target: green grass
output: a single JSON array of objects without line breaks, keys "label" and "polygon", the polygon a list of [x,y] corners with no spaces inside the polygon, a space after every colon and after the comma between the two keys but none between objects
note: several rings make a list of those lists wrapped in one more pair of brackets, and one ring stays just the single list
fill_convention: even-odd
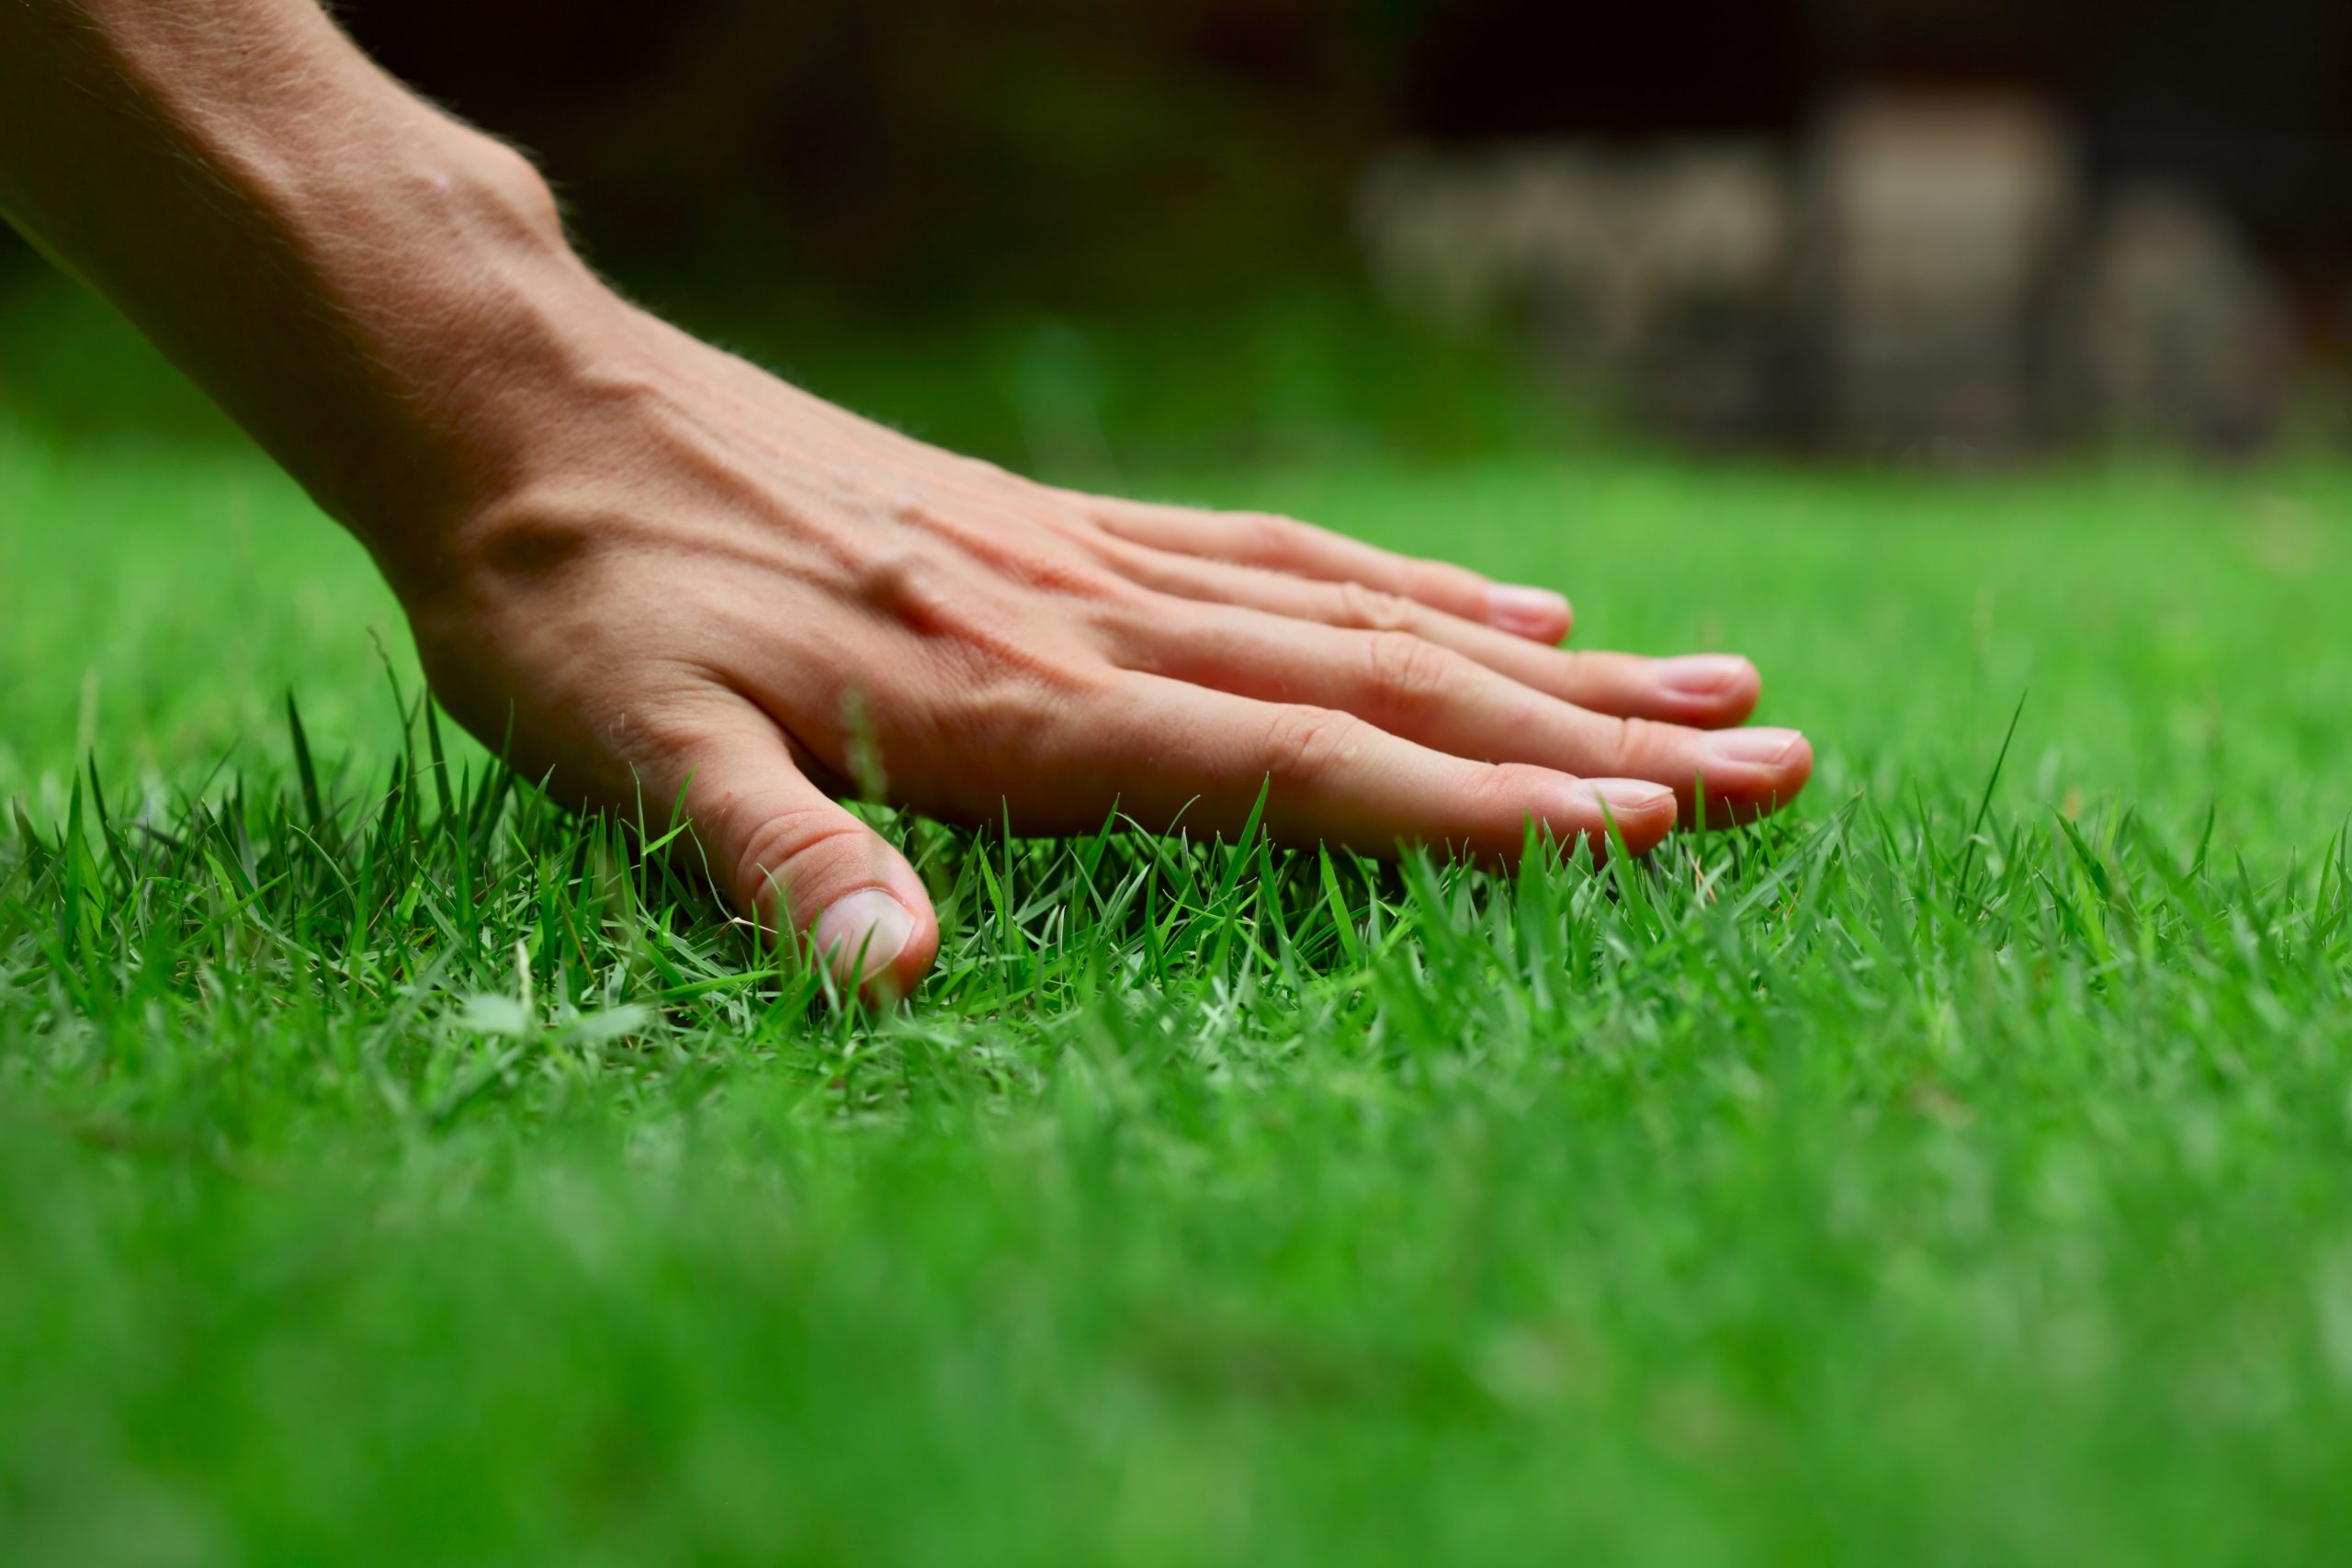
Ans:
[{"label": "green grass", "polygon": [[1767,719],[1807,727],[1823,762],[1803,807],[1769,829],[1676,842],[1649,866],[1490,876],[1129,836],[1045,846],[901,824],[947,916],[938,978],[908,1010],[865,1017],[763,955],[682,872],[511,793],[469,746],[434,764],[396,613],[359,557],[251,457],[128,446],[57,457],[22,435],[0,447],[0,1562],[1177,1562],[2321,1561],[2352,1527],[2352,910],[2346,850],[2352,471],[2319,466],[2206,476],[2147,466],[1975,482],[1590,457],[1396,468],[1361,458],[1151,488],[1284,508],[1571,590],[1590,645],[1742,648],[1768,671]]}]

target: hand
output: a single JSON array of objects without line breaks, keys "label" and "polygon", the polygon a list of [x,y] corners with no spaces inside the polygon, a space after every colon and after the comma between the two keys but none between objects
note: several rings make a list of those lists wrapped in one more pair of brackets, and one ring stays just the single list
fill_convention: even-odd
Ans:
[{"label": "hand", "polygon": [[623,304],[569,249],[550,191],[521,157],[401,91],[303,0],[218,0],[198,8],[114,0],[0,3],[0,209],[112,299],[375,554],[408,609],[434,689],[469,728],[568,796],[629,808],[680,800],[732,897],[877,989],[911,987],[936,953],[937,921],[912,868],[832,798],[854,778],[925,812],[1045,832],[1093,829],[1115,808],[1150,828],[1238,829],[1262,790],[1273,834],[1385,852],[1415,840],[1497,860],[1519,853],[1531,820],[1564,841],[1600,839],[1611,818],[1635,852],[1656,845],[1703,775],[1712,819],[1755,816],[1797,793],[1812,759],[1793,731],[1726,728],[1751,711],[1758,682],[1744,660],[1560,653],[1566,603],[1286,523],[1102,500],[1056,490],[925,447],[828,406]]},{"label": "hand", "polygon": [[1266,787],[1266,826],[1278,839],[1386,853],[1413,841],[1499,861],[1517,856],[1531,819],[1565,842],[1605,836],[1604,808],[1635,852],[1657,844],[1703,778],[1710,822],[1750,818],[1791,799],[1808,779],[1812,753],[1793,730],[1734,728],[1755,705],[1758,679],[1746,660],[1713,654],[1663,660],[1557,650],[1570,611],[1560,596],[1396,556],[1291,521],[1108,500],[1051,488],[924,446],[835,409],[615,300],[579,378],[531,393],[530,437],[447,536],[430,570],[396,574],[435,692],[479,737],[507,740],[516,766],[577,800],[665,811],[680,795],[718,875],[744,908],[809,937],[843,975],[903,991],[933,961],[939,932],[921,880],[897,851],[835,802],[859,780],[933,816],[1047,834],[1093,829],[1115,808],[1148,828],[1235,830]]}]

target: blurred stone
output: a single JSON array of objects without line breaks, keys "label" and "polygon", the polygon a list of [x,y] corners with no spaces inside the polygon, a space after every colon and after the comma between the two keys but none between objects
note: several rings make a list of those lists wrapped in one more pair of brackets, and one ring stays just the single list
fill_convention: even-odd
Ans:
[{"label": "blurred stone", "polygon": [[1606,245],[1610,213],[1600,161],[1566,148],[1534,145],[1464,157],[1447,157],[1419,149],[1401,151],[1376,163],[1359,184],[1355,220],[1375,281],[1394,302],[1411,313],[1463,331],[1495,327],[1522,313],[1541,277],[1551,273],[1584,274],[1591,269],[1593,253]]},{"label": "blurred stone", "polygon": [[2280,423],[2293,346],[2280,290],[2216,209],[2188,192],[2133,186],[2101,203],[2087,189],[2074,133],[2036,99],[2015,96],[1883,92],[1856,96],[1829,114],[1795,162],[1768,143],[1727,140],[1649,147],[1530,141],[1451,155],[1414,149],[1381,160],[1360,184],[1355,219],[1373,276],[1401,309],[1460,331],[1510,332],[1573,382],[1613,391],[1674,434],[1706,442],[1770,442],[1968,464],[2015,457],[2093,431],[2133,432],[2233,450],[2258,443]]},{"label": "blurred stone", "polygon": [[1790,414],[1784,361],[1788,311],[1787,287],[1796,231],[1792,183],[1781,159],[1759,146],[1724,144],[1672,150],[1654,163],[1634,241],[1638,344],[1633,354],[1639,399],[1653,416],[1688,436],[1714,442],[1755,438],[1786,430]]},{"label": "blurred stone", "polygon": [[1533,143],[1454,159],[1414,150],[1378,164],[1360,186],[1356,219],[1374,276],[1388,298],[1413,313],[1463,330],[1515,326],[1530,333],[1547,361],[1573,372],[1600,371],[1626,385],[1667,422],[1699,434],[1746,432],[1766,415],[1768,353],[1781,321],[1793,215],[1791,183],[1780,159],[1765,146],[1731,142],[1679,145],[1633,155]]},{"label": "blurred stone", "polygon": [[1846,447],[1897,452],[1958,448],[1989,456],[2011,454],[2055,434],[2070,403],[2064,384],[2067,303],[2061,288],[2062,262],[2082,223],[2083,195],[2071,136],[2047,110],[2029,98],[1887,94],[1858,97],[1826,118],[1812,153],[1807,296],[1817,336],[1829,437]]},{"label": "blurred stone", "polygon": [[2190,191],[2173,186],[2143,183],[2116,193],[2100,223],[2089,270],[2088,349],[2103,420],[2112,433],[2127,437],[2169,439],[2220,452],[2241,452],[2258,446],[2276,433],[2283,418],[2294,357],[2289,308],[2281,289],[2251,252],[2225,214]]}]

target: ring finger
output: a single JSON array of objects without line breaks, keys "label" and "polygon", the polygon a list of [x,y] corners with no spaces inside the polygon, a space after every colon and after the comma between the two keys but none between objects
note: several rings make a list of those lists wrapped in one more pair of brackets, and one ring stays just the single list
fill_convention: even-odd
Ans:
[{"label": "ring finger", "polygon": [[1121,638],[1120,655],[1134,668],[1242,696],[1348,712],[1393,735],[1455,756],[1485,762],[1524,762],[1575,775],[1644,778],[1673,787],[1689,821],[1703,787],[1706,821],[1752,820],[1793,798],[1809,776],[1813,755],[1803,736],[1792,730],[1758,728],[1707,731],[1653,720],[1602,716],[1523,685],[1453,649],[1400,630],[1345,630],[1232,606],[1186,604],[1140,618]]},{"label": "ring finger", "polygon": [[1354,583],[1408,599],[1512,637],[1547,645],[1561,642],[1572,626],[1572,609],[1564,596],[1546,589],[1498,582],[1452,563],[1405,557],[1291,518],[1255,513],[1229,513],[1125,502],[1095,502],[1096,525],[1118,539],[1165,553],[1331,583]]},{"label": "ring finger", "polygon": [[1657,660],[1623,653],[1561,649],[1493,629],[1404,597],[1350,582],[1329,582],[1138,547],[1114,552],[1111,563],[1130,580],[1177,598],[1244,607],[1334,627],[1363,631],[1402,631],[1452,650],[1537,692],[1603,714],[1709,728],[1736,725],[1753,712],[1761,686],[1750,661],[1735,655],[1706,653]]}]

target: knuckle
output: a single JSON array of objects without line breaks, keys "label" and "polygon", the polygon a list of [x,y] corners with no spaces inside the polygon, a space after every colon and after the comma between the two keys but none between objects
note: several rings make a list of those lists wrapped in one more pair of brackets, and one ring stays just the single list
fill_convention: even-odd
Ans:
[{"label": "knuckle", "polygon": [[1353,581],[1338,583],[1334,594],[1340,624],[1358,629],[1388,632],[1409,631],[1419,623],[1419,608],[1404,597]]},{"label": "knuckle", "polygon": [[916,618],[940,598],[938,570],[922,552],[910,547],[881,549],[862,562],[856,570],[856,586],[861,596],[878,608],[905,618]]},{"label": "knuckle", "polygon": [[1272,513],[1253,513],[1240,514],[1238,521],[1245,544],[1245,551],[1250,558],[1272,564],[1287,564],[1298,560],[1309,548],[1311,532],[1306,525],[1290,518]]},{"label": "knuckle", "polygon": [[780,925],[796,922],[797,914],[788,907],[791,888],[806,880],[811,867],[847,840],[862,840],[865,829],[853,818],[830,807],[813,804],[792,807],[766,818],[746,831],[735,866],[735,885],[758,913]]},{"label": "knuckle", "polygon": [[1460,682],[1454,657],[1446,650],[1408,632],[1388,630],[1370,633],[1364,640],[1365,656],[1374,693],[1385,702],[1406,706],[1426,704],[1451,694]]},{"label": "knuckle", "polygon": [[1085,603],[1108,601],[1134,591],[1089,545],[1085,529],[1075,515],[1049,502],[1020,509],[1021,526],[1002,529],[921,502],[907,502],[894,516],[907,535],[951,546],[944,553],[934,544],[906,543],[883,549],[862,564],[859,581],[869,598],[920,626],[940,619],[954,601],[969,601],[989,583],[1010,584],[1064,599]]},{"label": "knuckle", "polygon": [[[1050,724],[1070,695],[1043,680],[1028,678],[1019,672],[1001,672],[960,682],[952,701],[938,716],[937,728],[955,742],[965,755],[980,760],[1020,755],[1023,737],[1033,736]],[[983,761],[973,771],[992,773],[993,764]]]},{"label": "knuckle", "polygon": [[1613,753],[1622,761],[1630,763],[1670,753],[1674,729],[1655,721],[1636,716],[1625,716],[1613,719],[1614,730],[1611,738]]},{"label": "knuckle", "polygon": [[1026,581],[1039,590],[1082,605],[1128,608],[1142,599],[1142,590],[1129,581],[1106,569],[1085,563],[1054,559],[1040,559],[1026,576]]},{"label": "knuckle", "polygon": [[1209,640],[1191,603],[1145,587],[1134,587],[1080,606],[1079,612],[1097,648],[1125,668],[1151,670],[1163,667],[1179,649],[1196,651]]},{"label": "knuckle", "polygon": [[960,577],[926,551],[913,547],[888,547],[859,564],[856,576],[857,592],[879,617],[923,639],[979,644],[989,640],[989,629],[1002,619],[1001,609],[966,576]]},{"label": "knuckle", "polygon": [[1530,764],[1507,762],[1486,765],[1466,787],[1467,803],[1484,814],[1512,822],[1532,816],[1549,821],[1557,812],[1550,807],[1558,792],[1559,776]]},{"label": "knuckle", "polygon": [[1283,708],[1270,726],[1266,750],[1267,773],[1286,783],[1308,787],[1317,784],[1348,761],[1357,750],[1367,728],[1363,721],[1342,712],[1306,705],[1295,705]]},{"label": "knuckle", "polygon": [[1115,543],[1139,547],[1156,535],[1174,531],[1175,525],[1139,503],[1091,495],[1073,496],[1075,509],[1095,533],[1098,543]]},{"label": "knuckle", "polygon": [[1014,662],[992,658],[960,660],[939,671],[907,748],[915,755],[953,762],[957,778],[985,780],[992,786],[1035,776],[1041,752],[1057,735],[1100,709],[1099,705],[1120,688],[1120,673],[1104,659],[1080,655]]},{"label": "knuckle", "polygon": [[1113,611],[1136,620],[1164,621],[1169,616],[1188,613],[1200,604],[1204,573],[1198,564],[1182,556],[1121,546],[1102,552],[1103,567],[1116,581],[1117,589],[1100,602]]},{"label": "knuckle", "polygon": [[1104,569],[1130,583],[1155,586],[1167,576],[1166,569],[1174,559],[1162,552],[1148,549],[1107,530],[1099,530],[1086,539],[1087,548]]}]

